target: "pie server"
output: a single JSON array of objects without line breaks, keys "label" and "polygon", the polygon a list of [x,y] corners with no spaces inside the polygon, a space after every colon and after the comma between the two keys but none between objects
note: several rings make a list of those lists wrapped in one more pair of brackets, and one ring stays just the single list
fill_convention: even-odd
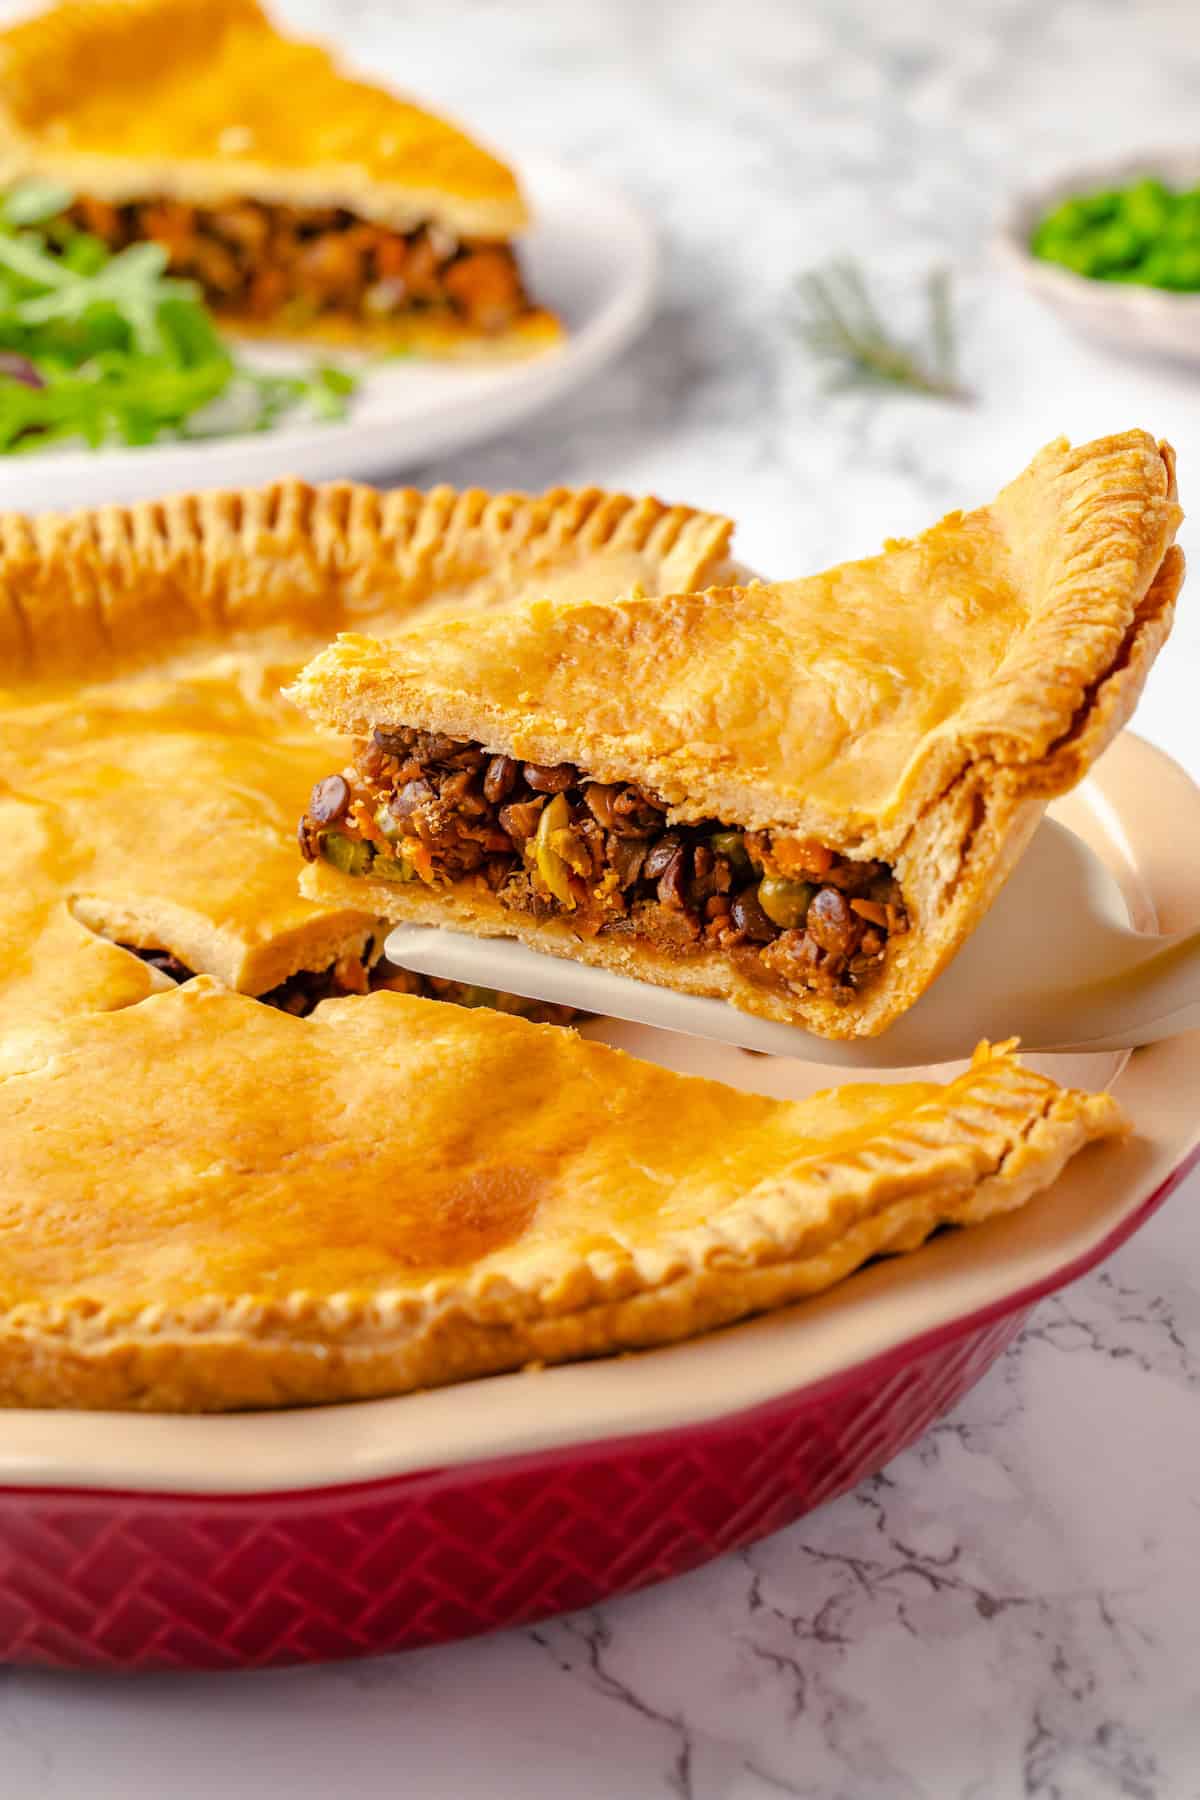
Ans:
[{"label": "pie server", "polygon": [[388,959],[414,972],[495,989],[770,1054],[847,1067],[905,1067],[961,1059],[984,1037],[997,1041],[1016,1035],[1029,1051],[1107,1051],[1149,1043],[1200,1027],[1200,931],[1165,937],[1131,930],[1121,892],[1109,871],[1072,831],[1046,819],[991,910],[955,959],[907,1014],[881,1036],[844,1041],[823,1038],[791,1025],[756,1018],[720,1000],[685,995],[614,973],[532,950],[509,938],[472,936],[441,927],[399,926],[385,940]]}]

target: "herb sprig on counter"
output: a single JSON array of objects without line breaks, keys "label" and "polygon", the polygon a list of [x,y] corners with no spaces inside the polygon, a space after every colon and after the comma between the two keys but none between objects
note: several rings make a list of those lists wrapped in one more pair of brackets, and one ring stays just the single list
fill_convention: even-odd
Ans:
[{"label": "herb sprig on counter", "polygon": [[932,270],[926,282],[927,322],[923,342],[908,343],[885,324],[858,264],[845,259],[798,277],[794,323],[798,336],[818,361],[830,366],[830,386],[870,385],[900,388],[910,392],[962,403],[973,398],[959,381],[950,276],[946,270]]},{"label": "herb sprig on counter", "polygon": [[75,441],[97,448],[268,430],[284,413],[300,408],[319,420],[341,417],[356,379],[341,369],[322,365],[301,376],[264,374],[241,365],[221,338],[193,283],[168,276],[166,248],[142,242],[113,253],[97,238],[75,227],[67,215],[73,196],[63,188],[27,183],[0,199],[0,454],[32,452]]}]

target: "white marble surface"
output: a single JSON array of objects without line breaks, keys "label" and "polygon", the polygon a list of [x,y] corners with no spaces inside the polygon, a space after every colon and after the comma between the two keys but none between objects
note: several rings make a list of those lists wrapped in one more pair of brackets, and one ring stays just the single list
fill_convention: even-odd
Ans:
[{"label": "white marble surface", "polygon": [[[661,1589],[532,1631],[368,1665],[256,1676],[126,1682],[0,1673],[0,1795],[5,1800],[184,1800],[410,1794],[424,1800],[765,1800],[782,1793],[822,1800],[1194,1800],[1200,1790],[1200,1186],[1196,1179],[1105,1269],[1039,1309],[1031,1329],[949,1419],[859,1491],[758,1547]],[[1200,14],[1190,0],[959,0],[789,4],[784,0],[605,0],[588,7],[529,0],[422,7],[294,2],[291,17],[351,35],[359,56],[458,111],[503,145],[521,141],[586,161],[637,193],[662,222],[666,281],[658,320],[626,364],[530,429],[417,476],[515,487],[591,479],[723,508],[739,518],[742,556],[765,571],[799,573],[989,495],[1044,439],[1143,424],[1178,444],[1186,499],[1200,468],[1200,380],[1081,347],[988,266],[985,238],[1003,192],[1028,174],[1110,149],[1195,141]],[[966,376],[980,398],[971,410],[894,397],[822,397],[784,322],[793,271],[846,249],[862,255],[899,297],[934,258],[959,271]],[[1185,601],[1181,623],[1143,704],[1139,726],[1200,775],[1200,605]]]}]

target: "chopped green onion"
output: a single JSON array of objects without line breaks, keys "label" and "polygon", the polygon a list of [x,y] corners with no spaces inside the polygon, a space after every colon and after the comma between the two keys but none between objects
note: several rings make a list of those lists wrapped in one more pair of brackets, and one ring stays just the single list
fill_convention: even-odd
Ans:
[{"label": "chopped green onion", "polygon": [[1200,189],[1173,190],[1154,177],[1144,177],[1121,189],[1067,197],[1048,210],[1032,229],[1029,245],[1035,256],[1093,280],[1138,284],[1187,292],[1200,291]]}]

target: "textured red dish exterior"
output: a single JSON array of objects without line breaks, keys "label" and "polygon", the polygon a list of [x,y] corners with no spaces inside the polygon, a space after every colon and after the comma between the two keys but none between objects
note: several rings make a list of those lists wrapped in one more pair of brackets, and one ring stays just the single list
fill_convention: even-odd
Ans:
[{"label": "textured red dish exterior", "polygon": [[1119,1248],[1200,1160],[1199,1146],[1103,1242],[1029,1287],[855,1367],[749,1410],[680,1429],[420,1472],[366,1484],[236,1496],[24,1488],[0,1488],[0,1661],[120,1670],[258,1667],[360,1656],[448,1641],[582,1607],[680,1573],[789,1524],[879,1469],[965,1394],[1014,1338],[1038,1298],[1073,1281]]},{"label": "textured red dish exterior", "polygon": [[914,1355],[909,1347],[819,1389],[810,1388],[740,1415],[677,1431],[311,1492],[236,1497],[6,1489],[0,1492],[0,1656],[9,1661],[117,1669],[245,1667],[358,1656],[450,1640],[574,1609],[673,1575],[778,1529],[877,1470],[965,1393],[1014,1337],[1026,1313],[1020,1308]]}]

